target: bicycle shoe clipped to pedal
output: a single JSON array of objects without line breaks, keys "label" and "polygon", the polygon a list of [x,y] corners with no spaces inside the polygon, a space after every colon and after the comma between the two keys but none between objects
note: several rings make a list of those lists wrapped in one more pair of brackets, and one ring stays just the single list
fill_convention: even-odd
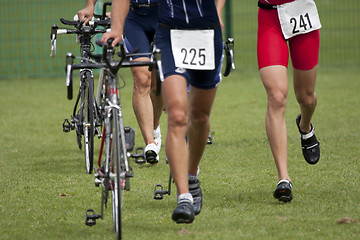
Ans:
[{"label": "bicycle shoe clipped to pedal", "polygon": [[125,134],[125,138],[126,148],[128,152],[131,152],[133,150],[135,143],[135,132],[133,128],[129,127],[126,127],[125,125],[124,130]]},{"label": "bicycle shoe clipped to pedal", "polygon": [[162,185],[161,184],[157,184],[154,189],[154,199],[157,200],[161,200],[163,199],[165,194],[171,195],[169,193],[169,191],[165,190],[164,189]]},{"label": "bicycle shoe clipped to pedal", "polygon": [[144,148],[140,147],[135,150],[135,153],[130,154],[130,157],[135,159],[135,163],[139,164],[143,164],[146,163],[145,155],[144,150]]},{"label": "bicycle shoe clipped to pedal", "polygon": [[96,223],[96,219],[102,218],[101,215],[95,214],[94,210],[90,209],[89,208],[86,212],[85,220],[85,224],[88,226],[94,226]]},{"label": "bicycle shoe clipped to pedal", "polygon": [[71,122],[67,119],[65,119],[62,125],[63,129],[63,132],[69,132],[74,129],[74,124],[70,123]]}]

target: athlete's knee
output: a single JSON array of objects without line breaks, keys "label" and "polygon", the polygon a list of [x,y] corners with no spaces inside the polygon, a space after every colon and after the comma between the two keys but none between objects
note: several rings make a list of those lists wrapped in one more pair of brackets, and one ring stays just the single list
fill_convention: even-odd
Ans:
[{"label": "athlete's knee", "polygon": [[302,93],[295,93],[298,104],[304,107],[312,107],[316,106],[317,102],[317,97],[315,93],[313,92],[306,92]]},{"label": "athlete's knee", "polygon": [[270,108],[275,110],[279,110],[283,109],[283,111],[286,107],[287,101],[287,95],[279,91],[275,92],[272,92],[268,93],[268,104]]},{"label": "athlete's knee", "polygon": [[188,117],[186,113],[186,112],[181,109],[167,109],[168,119],[168,123],[169,127],[186,127],[188,123]]},{"label": "athlete's knee", "polygon": [[150,75],[148,73],[141,71],[139,72],[135,72],[133,73],[134,83],[134,92],[135,92],[141,95],[147,94],[150,91],[151,83]]}]

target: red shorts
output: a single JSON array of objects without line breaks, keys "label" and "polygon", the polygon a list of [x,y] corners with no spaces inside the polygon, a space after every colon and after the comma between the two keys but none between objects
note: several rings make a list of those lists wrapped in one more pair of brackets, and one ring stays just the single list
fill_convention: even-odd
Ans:
[{"label": "red shorts", "polygon": [[319,30],[316,30],[306,34],[298,35],[287,40],[284,38],[278,17],[277,9],[268,10],[259,8],[258,17],[257,53],[259,69],[269,66],[276,65],[282,65],[286,67],[288,66],[289,52],[287,42],[288,41],[293,68],[300,70],[309,70],[315,67],[318,63],[320,39]]}]

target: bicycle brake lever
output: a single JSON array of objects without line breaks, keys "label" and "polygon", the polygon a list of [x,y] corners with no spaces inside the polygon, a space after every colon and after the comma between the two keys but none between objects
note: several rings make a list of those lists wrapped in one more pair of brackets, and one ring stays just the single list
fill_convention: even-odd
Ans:
[{"label": "bicycle brake lever", "polygon": [[164,77],[162,69],[161,54],[161,50],[157,48],[155,48],[153,53],[156,63],[158,70],[159,70],[160,80],[162,82],[164,81]]},{"label": "bicycle brake lever", "polygon": [[234,46],[234,42],[233,38],[228,38],[228,39],[225,43],[224,48],[226,56],[226,66],[225,70],[223,74],[224,77],[227,77],[230,73],[232,68],[233,71],[235,68],[233,53]]},{"label": "bicycle brake lever", "polygon": [[50,57],[54,58],[56,54],[56,42],[58,26],[55,24],[53,25],[52,25],[51,29],[51,33],[50,37],[51,41],[51,50]]}]

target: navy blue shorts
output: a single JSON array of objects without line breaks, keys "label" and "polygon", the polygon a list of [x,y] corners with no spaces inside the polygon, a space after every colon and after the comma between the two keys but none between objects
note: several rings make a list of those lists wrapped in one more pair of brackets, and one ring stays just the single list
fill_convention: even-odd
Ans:
[{"label": "navy blue shorts", "polygon": [[[152,7],[148,8],[130,8],[125,24],[124,29],[126,49],[129,54],[135,51],[138,53],[149,53],[151,44],[154,38],[156,28],[158,16],[158,7]],[[149,57],[149,55],[139,56],[133,57],[133,59],[140,57]]]},{"label": "navy blue shorts", "polygon": [[180,69],[175,66],[175,64],[170,41],[170,29],[166,28],[162,26],[158,25],[156,32],[154,43],[155,43],[156,47],[160,49],[162,54],[162,62],[164,77],[168,77],[172,75],[179,75],[183,76],[187,80],[189,84],[197,88],[204,89],[210,89],[214,88],[218,85],[221,80],[221,71],[222,63],[223,49],[222,34],[221,27],[216,27],[214,36],[215,56],[215,70],[200,70]]}]

